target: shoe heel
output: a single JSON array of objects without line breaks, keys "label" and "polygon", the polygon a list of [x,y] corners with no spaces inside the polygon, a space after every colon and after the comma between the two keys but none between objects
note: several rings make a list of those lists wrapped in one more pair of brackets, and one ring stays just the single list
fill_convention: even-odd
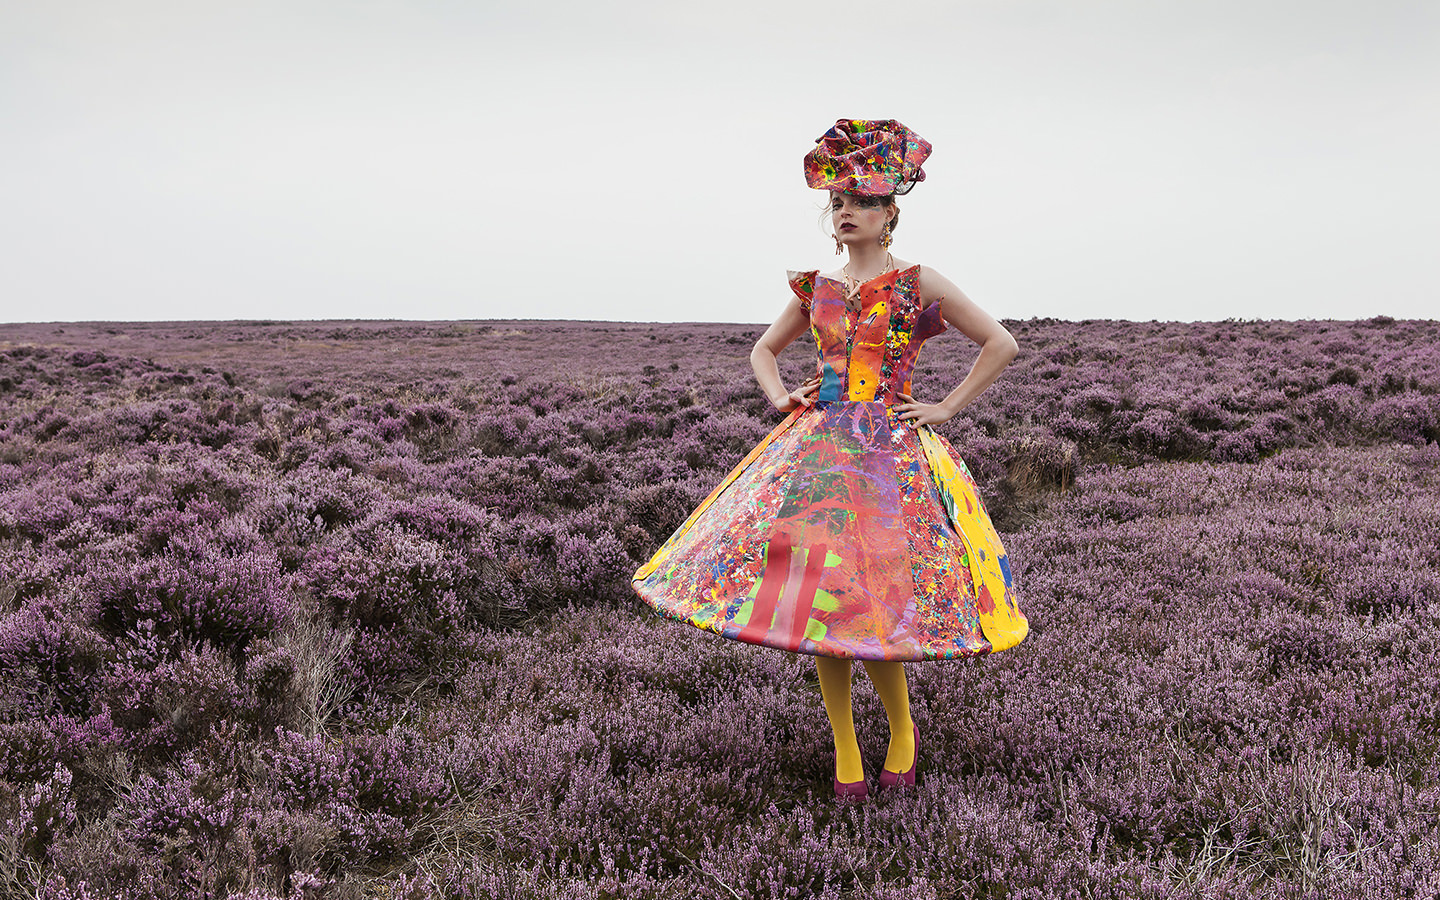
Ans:
[{"label": "shoe heel", "polygon": [[906,772],[898,773],[883,769],[878,780],[880,789],[884,790],[898,787],[913,786],[916,781],[916,773],[920,751],[919,746],[919,740],[918,725],[914,725],[914,754],[911,767]]}]

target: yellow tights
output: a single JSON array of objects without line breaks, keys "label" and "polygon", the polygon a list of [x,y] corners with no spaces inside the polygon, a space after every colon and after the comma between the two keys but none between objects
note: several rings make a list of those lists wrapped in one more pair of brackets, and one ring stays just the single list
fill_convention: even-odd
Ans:
[{"label": "yellow tights", "polygon": [[[854,727],[851,698],[852,660],[827,657],[815,657],[822,695],[835,739],[836,778],[842,782],[852,783],[864,779],[864,771]],[[863,664],[884,705],[889,723],[890,741],[884,768],[893,772],[906,772],[913,763],[915,752],[913,728],[908,701],[908,691],[902,663],[893,661],[867,661]]]}]

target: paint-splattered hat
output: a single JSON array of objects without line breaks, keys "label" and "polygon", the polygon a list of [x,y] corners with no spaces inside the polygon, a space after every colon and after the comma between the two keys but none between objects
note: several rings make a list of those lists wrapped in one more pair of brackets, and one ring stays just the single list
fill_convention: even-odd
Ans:
[{"label": "paint-splattered hat", "polygon": [[926,177],[921,165],[931,152],[931,144],[895,120],[853,120],[841,119],[817,141],[817,146],[806,155],[804,164],[807,183],[811,188],[867,195],[904,194]]}]

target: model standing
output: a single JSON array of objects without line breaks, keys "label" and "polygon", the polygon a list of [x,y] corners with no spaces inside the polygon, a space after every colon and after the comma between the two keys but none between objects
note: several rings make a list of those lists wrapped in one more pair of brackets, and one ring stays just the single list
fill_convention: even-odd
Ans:
[{"label": "model standing", "polygon": [[[931,145],[896,121],[839,120],[804,159],[808,185],[829,192],[836,251],[848,256],[836,272],[790,272],[793,299],[757,343],[750,357],[758,383],[779,411],[790,413],[717,487],[634,578],[635,590],[659,612],[730,638],[815,656],[826,710],[836,737],[835,793],[842,798],[864,798],[868,791],[851,712],[851,660],[861,658],[886,708],[891,741],[878,783],[881,788],[915,783],[920,735],[910,716],[903,662],[980,654],[1009,648],[1024,639],[1028,626],[1016,603],[1007,557],[964,462],[931,427],[959,413],[999,376],[1018,348],[1008,331],[935,270],[897,258],[890,249],[900,213],[895,198],[920,182]],[[911,394],[910,376],[922,343],[945,330],[948,322],[981,347],[969,374],[939,403],[919,402]],[[819,350],[815,377],[792,391],[782,383],[775,355],[809,330]]]}]

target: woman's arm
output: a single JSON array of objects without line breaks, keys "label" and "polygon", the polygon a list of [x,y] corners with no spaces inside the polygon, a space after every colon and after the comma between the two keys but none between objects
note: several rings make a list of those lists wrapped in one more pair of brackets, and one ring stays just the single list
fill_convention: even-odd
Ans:
[{"label": "woman's arm", "polygon": [[938,404],[919,403],[910,395],[899,395],[904,402],[895,406],[900,418],[912,422],[913,426],[938,424],[948,420],[965,408],[982,392],[994,382],[1018,353],[1018,346],[1012,335],[1002,325],[973,302],[953,282],[931,269],[922,266],[919,283],[923,303],[939,302],[945,320],[980,346],[981,350],[970,371],[960,384]]},{"label": "woman's arm", "polygon": [[776,360],[777,354],[809,329],[809,316],[801,306],[801,299],[795,296],[776,320],[759,339],[752,350],[750,360],[757,381],[771,403],[781,412],[790,412],[800,406],[809,406],[812,401],[810,396],[818,387],[818,381],[812,379],[793,391],[787,391],[780,377]]}]

